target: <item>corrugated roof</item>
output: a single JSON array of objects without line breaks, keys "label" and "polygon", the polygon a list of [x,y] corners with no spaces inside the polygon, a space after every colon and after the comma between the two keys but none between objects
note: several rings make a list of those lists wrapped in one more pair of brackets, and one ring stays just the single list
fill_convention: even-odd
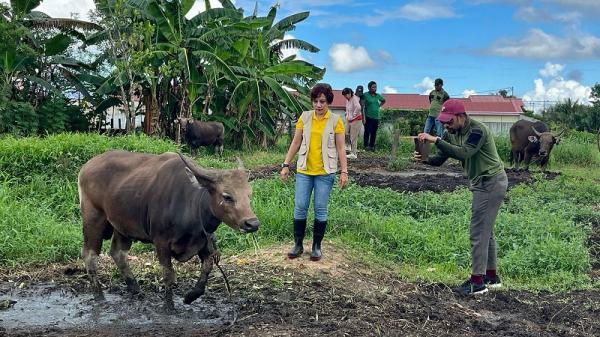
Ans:
[{"label": "corrugated roof", "polygon": [[[499,95],[473,95],[467,98],[457,98],[464,102],[467,113],[476,114],[505,114],[509,115],[520,114],[523,112],[521,107],[523,104],[522,100],[518,98],[505,98]],[[429,100],[427,95],[411,94],[383,94],[386,100],[383,108],[406,110],[427,110],[429,107]],[[330,106],[335,109],[345,109],[346,100],[342,95],[340,90],[334,90],[334,100]]]}]

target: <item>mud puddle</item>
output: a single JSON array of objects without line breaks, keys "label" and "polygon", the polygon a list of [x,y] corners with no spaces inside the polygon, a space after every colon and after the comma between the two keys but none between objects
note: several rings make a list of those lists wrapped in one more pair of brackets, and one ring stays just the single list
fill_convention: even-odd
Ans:
[{"label": "mud puddle", "polygon": [[13,306],[0,311],[0,325],[4,330],[0,330],[0,336],[4,333],[10,336],[14,334],[26,332],[36,335],[51,335],[51,332],[78,330],[86,331],[126,331],[130,330],[142,333],[156,330],[156,325],[202,329],[226,326],[236,318],[235,305],[226,298],[218,298],[208,295],[190,305],[183,304],[181,296],[175,296],[175,313],[167,313],[163,310],[161,297],[155,293],[133,296],[127,293],[105,291],[105,300],[98,301],[88,292],[81,292],[64,284],[48,283],[32,283],[21,289],[14,283],[8,285],[4,284],[0,296],[0,302],[10,300]]}]

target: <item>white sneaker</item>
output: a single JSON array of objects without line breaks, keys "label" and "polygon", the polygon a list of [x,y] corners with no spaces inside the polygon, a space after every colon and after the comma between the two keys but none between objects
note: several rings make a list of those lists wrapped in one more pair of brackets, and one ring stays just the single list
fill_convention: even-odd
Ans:
[{"label": "white sneaker", "polygon": [[349,159],[357,159],[357,155],[350,153],[352,154],[348,154],[347,157]]}]

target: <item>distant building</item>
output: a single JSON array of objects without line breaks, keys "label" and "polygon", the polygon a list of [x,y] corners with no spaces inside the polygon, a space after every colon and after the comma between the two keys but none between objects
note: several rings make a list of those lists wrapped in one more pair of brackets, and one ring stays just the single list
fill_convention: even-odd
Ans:
[{"label": "distant building", "polygon": [[[500,95],[473,95],[466,98],[456,98],[463,101],[468,114],[475,119],[482,122],[487,125],[494,134],[500,134],[508,135],[510,127],[517,121],[522,118],[523,110],[522,111],[523,101],[519,98],[505,98]],[[427,111],[430,105],[429,100],[427,95],[412,94],[383,94],[386,100],[383,109],[391,109],[411,111]],[[340,90],[334,90],[334,99],[330,107],[331,111],[344,115],[346,100],[342,95]]]}]

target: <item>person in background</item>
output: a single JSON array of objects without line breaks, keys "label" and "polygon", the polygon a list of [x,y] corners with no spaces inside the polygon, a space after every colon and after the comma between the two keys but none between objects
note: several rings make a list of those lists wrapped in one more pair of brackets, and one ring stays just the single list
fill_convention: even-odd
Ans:
[{"label": "person in background", "polygon": [[347,157],[349,159],[357,159],[357,142],[358,136],[360,131],[363,126],[362,122],[363,118],[362,111],[360,103],[360,99],[354,94],[350,88],[344,88],[342,91],[342,95],[347,99],[346,106],[346,113],[345,115],[348,127],[347,134],[349,134],[351,148],[350,153]]},{"label": "person in background", "polygon": [[348,169],[345,149],[344,126],[342,118],[328,109],[333,100],[333,92],[330,85],[321,83],[314,86],[310,94],[314,110],[303,112],[296,125],[295,134],[284,160],[280,174],[282,181],[288,180],[290,163],[294,157],[298,153],[295,193],[294,222],[294,246],[288,254],[289,259],[297,258],[304,252],[303,243],[307,221],[307,215],[311,197],[314,190],[314,212],[313,243],[310,259],[315,262],[322,258],[321,243],[325,233],[328,217],[328,202],[338,168],[338,159],[341,170],[339,181],[340,188],[344,188],[348,181]]},{"label": "person in background", "polygon": [[362,124],[364,125],[366,121],[366,119],[364,115],[365,108],[364,95],[364,89],[362,85],[359,85],[356,87],[355,94],[359,99],[361,107],[361,113],[363,116]]},{"label": "person in background", "polygon": [[376,92],[377,88],[376,82],[372,81],[368,83],[368,93],[364,94],[363,96],[365,103],[365,116],[366,118],[364,136],[364,146],[366,150],[371,151],[375,150],[376,133],[379,125],[380,113],[380,108],[385,102],[385,98]]},{"label": "person in background", "polygon": [[435,135],[439,137],[443,137],[443,127],[442,123],[438,120],[436,118],[440,112],[443,103],[450,99],[449,95],[443,88],[443,81],[440,77],[434,80],[434,89],[429,94],[429,100],[430,104],[428,116],[425,122],[424,133],[429,133],[430,135],[435,125]]},{"label": "person in background", "polygon": [[[437,118],[447,128],[443,138],[433,136],[427,133],[422,133],[418,135],[419,140],[434,143],[438,149],[438,153],[423,163],[440,167],[449,157],[460,161],[470,181],[470,189],[473,195],[471,210],[470,235],[472,266],[471,277],[455,290],[462,295],[468,295],[484,293],[488,291],[488,287],[493,288],[501,286],[500,278],[497,274],[496,260],[497,256],[494,228],[496,218],[500,207],[506,194],[508,182],[503,163],[498,154],[493,136],[490,131],[484,124],[473,119],[468,116],[462,101],[455,99],[450,99],[443,104],[441,111]],[[413,158],[417,161],[421,161],[421,156],[416,151]]]}]

